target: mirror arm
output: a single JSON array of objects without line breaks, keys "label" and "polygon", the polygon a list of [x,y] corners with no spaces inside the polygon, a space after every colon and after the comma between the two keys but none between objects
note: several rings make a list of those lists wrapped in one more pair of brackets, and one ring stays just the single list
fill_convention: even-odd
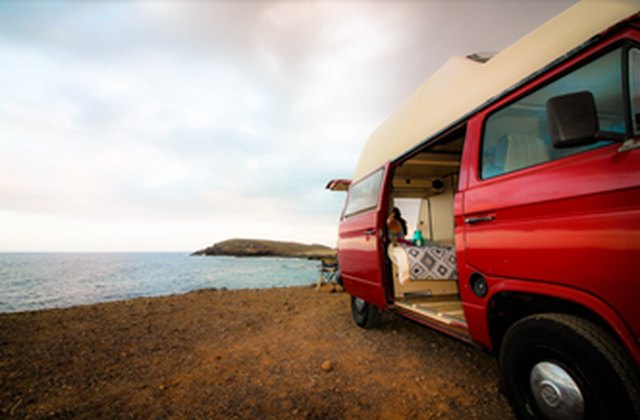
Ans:
[{"label": "mirror arm", "polygon": [[620,152],[624,152],[639,148],[640,148],[640,142],[636,141],[632,138],[625,141],[624,141],[617,151],[620,153]]}]

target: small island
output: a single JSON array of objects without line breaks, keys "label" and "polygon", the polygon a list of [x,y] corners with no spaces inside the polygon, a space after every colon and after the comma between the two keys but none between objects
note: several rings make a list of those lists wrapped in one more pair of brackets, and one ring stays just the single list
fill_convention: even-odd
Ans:
[{"label": "small island", "polygon": [[319,244],[312,244],[310,245],[292,242],[249,239],[231,239],[216,243],[206,248],[193,252],[191,256],[229,256],[252,257],[263,256],[284,257],[314,259],[319,259],[335,257],[336,253],[335,249]]}]

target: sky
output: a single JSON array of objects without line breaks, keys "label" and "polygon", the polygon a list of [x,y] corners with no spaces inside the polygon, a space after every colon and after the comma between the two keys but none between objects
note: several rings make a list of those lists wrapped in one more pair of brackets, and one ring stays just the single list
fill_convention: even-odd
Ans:
[{"label": "sky", "polygon": [[483,51],[499,51],[575,2],[566,0],[478,0],[240,1],[222,0],[126,1],[0,1],[0,252],[194,251],[228,238],[259,238],[334,245],[345,194],[323,189],[332,178],[351,178],[367,137],[394,109],[451,56]]}]

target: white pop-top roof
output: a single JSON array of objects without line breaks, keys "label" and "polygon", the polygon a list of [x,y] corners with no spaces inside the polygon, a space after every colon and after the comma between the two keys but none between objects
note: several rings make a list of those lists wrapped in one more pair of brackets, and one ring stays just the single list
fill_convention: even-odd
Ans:
[{"label": "white pop-top roof", "polygon": [[353,178],[357,180],[379,167],[387,161],[395,159],[444,129],[485,103],[584,43],[621,20],[640,11],[640,0],[583,0],[542,25],[496,55],[487,62],[482,63],[462,57],[452,57],[428,79],[380,126],[370,136],[363,150]]}]

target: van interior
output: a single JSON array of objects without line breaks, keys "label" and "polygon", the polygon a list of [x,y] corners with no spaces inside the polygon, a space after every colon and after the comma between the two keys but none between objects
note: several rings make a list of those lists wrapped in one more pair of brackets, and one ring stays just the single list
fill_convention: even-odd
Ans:
[{"label": "van interior", "polygon": [[416,229],[420,230],[425,240],[425,246],[415,246],[389,241],[387,252],[392,275],[395,308],[410,316],[463,336],[467,334],[467,327],[459,293],[455,255],[454,238],[454,195],[457,191],[465,131],[463,126],[429,144],[395,166],[393,175],[388,214],[396,207],[400,210],[407,225],[406,241],[412,241]]}]

